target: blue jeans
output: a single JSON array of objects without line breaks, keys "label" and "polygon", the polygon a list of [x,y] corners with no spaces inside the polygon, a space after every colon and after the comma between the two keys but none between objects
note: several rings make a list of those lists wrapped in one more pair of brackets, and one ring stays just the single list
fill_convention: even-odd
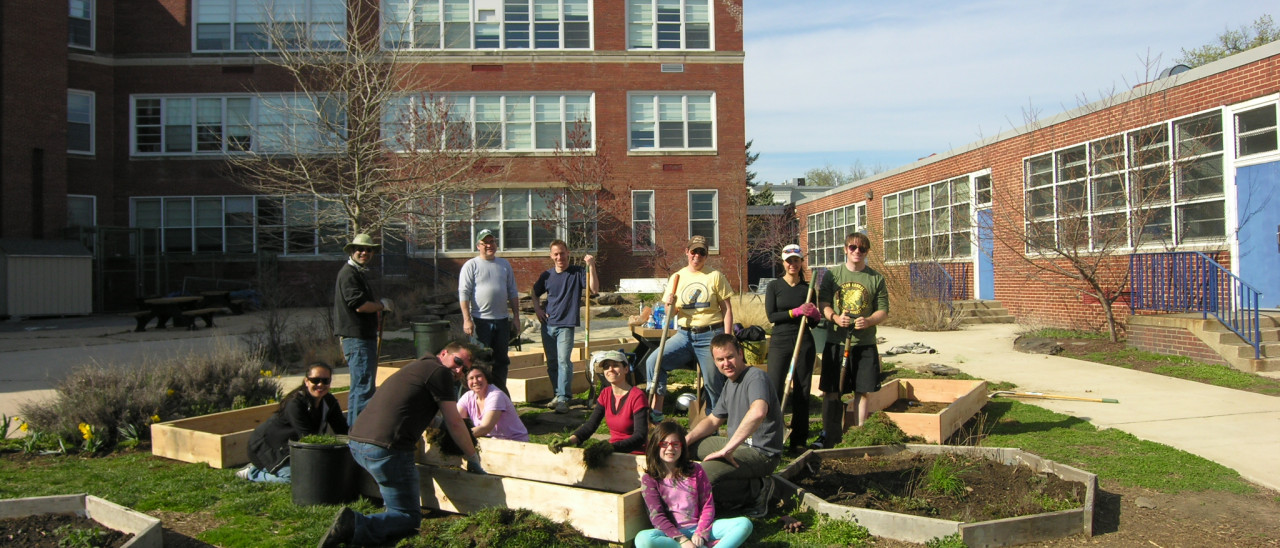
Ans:
[{"label": "blue jeans", "polygon": [[355,531],[350,543],[357,545],[378,545],[385,544],[408,535],[418,529],[421,521],[420,480],[412,450],[394,450],[356,441],[349,441],[349,447],[355,462],[370,473],[377,483],[385,505],[384,512],[366,516],[356,513]]},{"label": "blue jeans", "polygon": [[508,347],[511,336],[511,318],[492,320],[473,318],[475,326],[474,336],[481,344],[491,349],[492,353],[492,360],[493,378],[491,384],[496,386],[505,393],[507,393],[506,383],[510,361],[508,355]]},{"label": "blue jeans", "polygon": [[542,327],[542,341],[546,357],[547,369],[550,380],[555,392],[555,398],[567,401],[572,397],[573,365],[571,358],[573,348],[575,331],[575,327],[559,327],[549,326],[544,323]]},{"label": "blue jeans", "polygon": [[[753,530],[752,522],[746,517],[731,518],[714,520],[710,531],[711,539],[719,542],[715,544],[715,548],[736,548],[744,543]],[[636,548],[679,548],[680,544],[665,535],[658,529],[647,529],[638,533],[634,540]],[[691,540],[697,525],[679,529],[683,535]]]},{"label": "blue jeans", "polygon": [[291,479],[291,466],[284,466],[277,470],[275,474],[270,473],[267,469],[260,468],[254,465],[250,470],[248,477],[249,481],[268,483],[290,483]]},{"label": "blue jeans", "polygon": [[375,391],[377,360],[375,354],[377,350],[377,340],[342,337],[341,342],[342,350],[349,369],[350,383],[350,392],[348,398],[348,427],[353,426],[358,415],[363,409]]},{"label": "blue jeans", "polygon": [[715,336],[723,333],[723,329],[716,329],[700,333],[693,333],[687,329],[677,329],[676,334],[667,339],[662,355],[662,370],[655,373],[658,352],[650,353],[646,364],[647,378],[656,383],[656,394],[666,395],[666,376],[668,371],[683,367],[695,361],[699,364],[709,405],[708,410],[715,407],[726,379],[716,368],[711,354],[710,343]]}]

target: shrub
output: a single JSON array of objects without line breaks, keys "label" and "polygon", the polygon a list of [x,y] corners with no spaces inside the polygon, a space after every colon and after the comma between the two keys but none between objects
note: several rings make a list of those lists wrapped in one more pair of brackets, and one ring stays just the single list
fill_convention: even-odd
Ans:
[{"label": "shrub", "polygon": [[35,430],[53,435],[73,446],[79,445],[83,435],[80,427],[82,423],[92,426],[107,450],[128,437],[149,436],[149,425],[156,422],[206,414],[238,407],[264,404],[279,399],[280,390],[261,357],[243,350],[223,347],[206,354],[196,354],[159,361],[149,361],[136,366],[103,364],[95,361],[77,367],[57,385],[53,400],[25,403],[21,409],[22,416]]}]

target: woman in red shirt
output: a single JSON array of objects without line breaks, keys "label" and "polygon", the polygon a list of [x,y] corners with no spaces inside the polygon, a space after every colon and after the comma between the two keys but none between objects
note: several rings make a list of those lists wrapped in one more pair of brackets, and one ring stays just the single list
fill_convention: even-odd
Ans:
[{"label": "woman in red shirt", "polygon": [[646,438],[648,434],[648,403],[644,391],[629,384],[627,380],[628,364],[625,354],[616,350],[594,352],[591,366],[609,382],[609,389],[601,391],[594,410],[586,422],[560,445],[579,445],[597,430],[602,419],[607,423],[610,435],[609,440],[615,452],[639,454],[644,454]]}]

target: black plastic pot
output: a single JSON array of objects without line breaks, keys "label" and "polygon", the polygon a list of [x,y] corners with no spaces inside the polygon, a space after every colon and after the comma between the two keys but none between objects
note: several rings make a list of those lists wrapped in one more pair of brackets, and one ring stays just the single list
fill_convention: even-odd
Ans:
[{"label": "black plastic pot", "polygon": [[357,488],[354,471],[357,467],[346,444],[337,445],[321,444],[307,444],[291,440],[290,447],[291,484],[293,502],[298,505],[311,505],[324,504],[328,505],[343,504],[353,501],[357,498]]}]

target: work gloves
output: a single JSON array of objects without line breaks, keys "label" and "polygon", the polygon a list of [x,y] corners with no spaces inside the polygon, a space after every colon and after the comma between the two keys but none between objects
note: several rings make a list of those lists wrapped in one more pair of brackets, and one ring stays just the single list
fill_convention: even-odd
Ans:
[{"label": "work gloves", "polygon": [[816,321],[820,319],[820,314],[816,305],[807,302],[799,306],[794,308],[789,311],[791,317],[794,318],[802,316],[805,316],[812,320]]}]

